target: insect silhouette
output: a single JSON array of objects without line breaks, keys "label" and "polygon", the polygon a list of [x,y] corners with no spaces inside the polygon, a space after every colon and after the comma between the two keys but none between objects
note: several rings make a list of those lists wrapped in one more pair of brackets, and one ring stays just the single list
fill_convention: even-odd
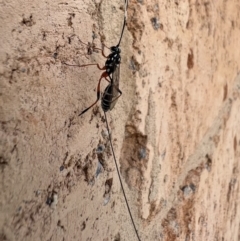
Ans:
[{"label": "insect silhouette", "polygon": [[109,83],[102,94],[101,102],[101,106],[104,112],[109,139],[113,155],[116,168],[120,183],[123,193],[126,204],[136,235],[139,241],[141,241],[133,219],[132,215],[127,199],[125,191],[123,185],[119,169],[117,163],[115,153],[113,147],[111,138],[109,125],[107,119],[106,112],[113,109],[116,103],[118,98],[122,95],[122,91],[119,89],[120,67],[121,57],[120,53],[121,53],[120,45],[123,35],[126,24],[127,14],[128,0],[125,0],[125,9],[123,26],[118,44],[109,48],[111,52],[107,57],[104,52],[102,48],[102,55],[107,58],[106,62],[104,67],[102,68],[97,64],[76,65],[72,65],[65,63],[63,63],[70,66],[87,67],[85,66],[96,65],[100,70],[104,70],[98,82],[97,91],[97,97],[96,101],[87,108],[82,111],[79,115],[80,116],[82,115],[95,105],[99,100],[101,95],[100,90],[101,81],[104,77]]},{"label": "insect silhouette", "polygon": [[[118,44],[115,46],[109,47],[111,52],[107,57],[104,53],[104,49],[102,47],[102,55],[107,59],[105,63],[104,67],[100,68],[99,64],[74,65],[63,62],[66,65],[71,66],[84,67],[92,65],[96,65],[100,70],[104,70],[98,82],[97,89],[97,100],[91,105],[87,108],[82,111],[79,115],[80,116],[82,115],[95,105],[99,100],[101,95],[100,91],[101,81],[104,77],[106,79],[105,80],[109,82],[109,84],[105,89],[102,95],[101,101],[101,105],[104,112],[106,112],[110,110],[112,110],[116,103],[118,98],[122,95],[122,91],[119,88],[120,66],[121,61],[121,57],[120,53],[121,53],[120,45],[126,24],[128,0],[125,0],[125,8],[124,21],[122,30],[120,38]],[[100,49],[95,47],[94,47],[94,49]],[[108,76],[110,80],[107,78]],[[80,41],[83,43],[81,40]]]}]

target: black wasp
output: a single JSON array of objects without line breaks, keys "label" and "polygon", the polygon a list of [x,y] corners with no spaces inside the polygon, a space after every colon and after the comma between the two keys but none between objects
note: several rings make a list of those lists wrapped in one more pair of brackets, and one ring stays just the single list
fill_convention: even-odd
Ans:
[{"label": "black wasp", "polygon": [[[109,84],[105,89],[102,95],[101,101],[101,105],[104,112],[106,112],[110,110],[112,110],[115,105],[118,98],[122,95],[122,91],[119,88],[120,69],[121,57],[120,53],[121,53],[120,45],[126,24],[126,20],[128,0],[125,0],[125,10],[123,26],[120,38],[118,44],[115,46],[109,47],[111,52],[107,57],[104,53],[103,48],[101,49],[103,57],[107,58],[104,68],[100,68],[99,64],[74,65],[68,64],[64,62],[65,65],[72,66],[84,67],[92,65],[96,65],[100,70],[105,70],[102,74],[98,82],[97,91],[97,100],[91,105],[80,113],[79,116],[80,116],[86,112],[96,104],[99,100],[101,95],[100,90],[101,81],[104,77],[109,83]],[[94,47],[94,49],[100,49],[95,47]]]},{"label": "black wasp", "polygon": [[[83,67],[91,65],[96,65],[101,70],[106,70],[102,74],[98,82],[97,91],[97,100],[91,105],[80,113],[79,116],[83,115],[86,112],[91,108],[99,101],[100,97],[100,87],[101,81],[104,77],[109,83],[105,89],[102,95],[101,102],[101,106],[104,112],[111,147],[113,154],[115,164],[120,182],[123,192],[128,211],[137,237],[139,241],[141,241],[134,222],[128,202],[126,196],[116,159],[112,143],[109,129],[109,125],[107,119],[106,112],[113,109],[115,105],[117,100],[122,94],[121,90],[119,88],[120,66],[121,61],[121,57],[120,53],[121,53],[120,45],[126,24],[127,12],[128,0],[125,0],[125,7],[124,20],[121,35],[118,44],[109,48],[111,52],[107,57],[104,53],[102,48],[102,55],[107,58],[106,62],[104,67],[102,68],[97,64],[76,65],[72,65],[65,63],[66,65]],[[110,80],[107,79],[109,76]]]},{"label": "black wasp", "polygon": [[[115,46],[110,47],[110,49],[111,53],[107,56],[106,57],[102,50],[102,52],[103,56],[107,58],[104,68],[100,68],[98,64],[97,65],[100,70],[105,70],[102,74],[99,80],[97,88],[97,100],[91,105],[80,113],[79,116],[83,114],[96,104],[100,98],[100,84],[102,79],[104,78],[109,82],[110,82],[108,86],[105,89],[102,96],[101,103],[102,108],[104,112],[107,112],[108,110],[112,110],[115,105],[117,100],[122,94],[121,90],[119,88],[120,69],[121,57],[120,53],[121,53],[120,45],[125,27],[126,25],[126,12],[127,8],[128,0],[126,0],[125,3],[125,8],[124,21],[120,39],[117,45]],[[109,77],[110,81],[106,78]]]}]

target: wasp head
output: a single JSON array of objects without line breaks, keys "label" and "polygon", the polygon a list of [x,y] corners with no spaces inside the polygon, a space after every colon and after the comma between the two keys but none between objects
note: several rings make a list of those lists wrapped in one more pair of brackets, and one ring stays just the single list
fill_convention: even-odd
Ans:
[{"label": "wasp head", "polygon": [[117,54],[120,54],[121,53],[121,49],[117,46],[113,46],[110,48],[111,52],[113,52]]}]

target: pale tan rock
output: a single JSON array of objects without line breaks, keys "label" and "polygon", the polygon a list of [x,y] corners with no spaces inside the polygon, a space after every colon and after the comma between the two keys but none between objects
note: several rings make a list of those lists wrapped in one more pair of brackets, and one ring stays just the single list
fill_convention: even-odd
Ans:
[{"label": "pale tan rock", "polygon": [[[114,148],[127,196],[141,240],[178,241],[187,240],[198,241],[215,240],[238,241],[240,236],[239,226],[240,218],[239,187],[240,139],[240,78],[239,74],[240,60],[239,40],[240,36],[240,3],[236,1],[152,1],[130,0],[127,24],[120,47],[122,56],[120,86],[123,94],[112,111],[107,113]],[[108,47],[118,44],[123,21],[124,1],[34,1],[12,1],[0,2],[0,123],[0,166],[1,170],[0,189],[0,240],[76,240],[80,241],[117,240],[137,240],[126,207],[113,159],[100,103],[80,117],[79,113],[95,101],[97,84],[102,73],[96,66],[80,67],[66,66],[63,62],[78,65],[94,63],[104,66],[105,60],[94,46],[101,48],[101,40]],[[99,160],[104,170],[96,176]],[[105,146],[103,152],[97,152],[99,145]],[[108,83],[102,79],[102,92]]]}]

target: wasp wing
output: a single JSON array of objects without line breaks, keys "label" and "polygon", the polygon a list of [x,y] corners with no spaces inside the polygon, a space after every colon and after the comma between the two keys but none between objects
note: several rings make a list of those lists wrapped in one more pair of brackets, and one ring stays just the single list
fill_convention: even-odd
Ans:
[{"label": "wasp wing", "polygon": [[114,107],[117,101],[118,97],[120,97],[121,93],[120,89],[119,91],[119,87],[120,71],[120,64],[118,65],[117,66],[115,70],[112,74],[113,89],[112,96],[112,101],[110,105],[110,109],[111,111]]}]

